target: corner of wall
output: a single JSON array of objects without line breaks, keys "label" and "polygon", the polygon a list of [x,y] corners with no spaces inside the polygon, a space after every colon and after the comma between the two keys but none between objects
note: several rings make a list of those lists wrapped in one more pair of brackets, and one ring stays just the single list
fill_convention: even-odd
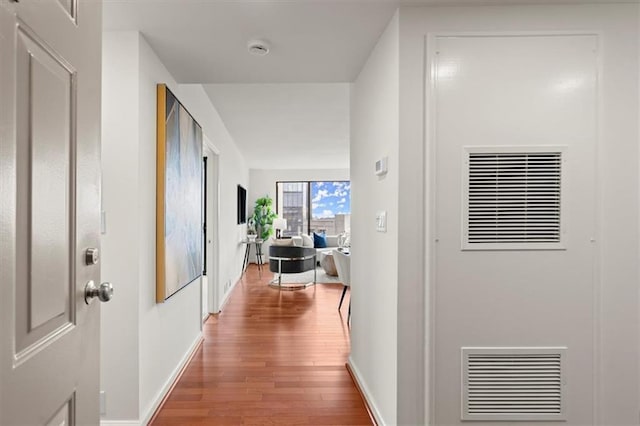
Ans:
[{"label": "corner of wall", "polygon": [[[411,191],[399,191],[398,240],[402,242],[398,247],[398,269],[397,273],[398,289],[398,362],[397,423],[402,424],[425,424],[425,310],[425,276],[426,242],[431,238],[425,226],[426,203],[425,170],[424,112],[422,105],[425,96],[424,73],[424,34],[420,41],[421,54],[420,67],[410,67],[405,60],[407,53],[406,44],[403,36],[404,8],[399,8],[394,19],[396,27],[398,50],[398,136],[399,140],[398,163],[399,169],[398,188],[411,188]],[[411,74],[411,83],[406,83],[407,73]],[[414,51],[410,50],[410,55],[416,55]],[[420,129],[419,133],[413,129]],[[413,79],[419,76],[419,80]]]},{"label": "corner of wall", "polygon": [[349,357],[348,362],[348,366],[357,385],[361,391],[364,398],[369,408],[374,419],[379,426],[383,426],[389,424],[395,424],[393,423],[386,422],[381,413],[375,398],[371,391],[368,387],[366,383],[363,379],[362,374],[354,363],[351,357]]},{"label": "corner of wall", "polygon": [[105,394],[107,412],[102,421],[110,421],[118,419],[137,419],[139,415],[137,402],[139,389],[138,376],[138,289],[139,257],[136,234],[138,226],[138,217],[131,213],[131,206],[136,204],[139,185],[137,173],[138,155],[138,116],[137,77],[139,70],[137,32],[105,32],[103,36],[102,146],[102,203],[101,210],[105,212],[106,228],[101,240],[101,275],[105,281],[114,282],[115,298],[101,307],[101,389]]},{"label": "corner of wall", "polygon": [[[352,348],[350,363],[359,378],[362,388],[367,390],[369,400],[376,405],[379,416],[395,425],[398,409],[397,393],[398,385],[398,353],[400,346],[398,342],[398,256],[400,216],[398,193],[416,193],[407,189],[414,186],[403,187],[401,192],[398,181],[401,167],[399,160],[399,111],[398,14],[396,13],[381,36],[351,90],[351,180],[353,185],[352,204],[352,216],[359,219],[352,221],[352,249],[351,262],[353,311],[360,313],[352,318]],[[387,232],[376,232],[373,219],[376,212],[381,210],[387,212]],[[388,172],[383,176],[376,176],[373,171],[374,163],[382,157],[388,157]],[[360,286],[367,291],[358,292]]]}]

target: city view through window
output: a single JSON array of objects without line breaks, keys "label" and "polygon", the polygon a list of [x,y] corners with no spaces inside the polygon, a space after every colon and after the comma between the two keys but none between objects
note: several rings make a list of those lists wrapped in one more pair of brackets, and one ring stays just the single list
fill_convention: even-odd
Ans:
[{"label": "city view through window", "polygon": [[309,182],[277,182],[277,211],[279,215],[287,220],[288,229],[284,232],[285,236],[299,235],[303,233],[308,234],[312,232],[324,232],[328,235],[336,235],[350,230],[351,202],[350,181],[313,181]]}]

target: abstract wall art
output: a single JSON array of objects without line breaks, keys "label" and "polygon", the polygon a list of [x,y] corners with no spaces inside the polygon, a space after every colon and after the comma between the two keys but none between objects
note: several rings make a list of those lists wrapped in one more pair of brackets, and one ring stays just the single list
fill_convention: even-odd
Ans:
[{"label": "abstract wall art", "polygon": [[202,275],[203,220],[202,215],[202,129],[164,83],[157,85],[157,190],[156,213],[156,302],[161,303]]}]

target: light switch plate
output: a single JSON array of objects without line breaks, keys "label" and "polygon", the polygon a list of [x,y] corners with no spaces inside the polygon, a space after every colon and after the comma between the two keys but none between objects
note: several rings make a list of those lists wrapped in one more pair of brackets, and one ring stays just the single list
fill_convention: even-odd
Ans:
[{"label": "light switch plate", "polygon": [[378,211],[376,214],[376,231],[379,232],[386,232],[387,228],[386,211]]}]

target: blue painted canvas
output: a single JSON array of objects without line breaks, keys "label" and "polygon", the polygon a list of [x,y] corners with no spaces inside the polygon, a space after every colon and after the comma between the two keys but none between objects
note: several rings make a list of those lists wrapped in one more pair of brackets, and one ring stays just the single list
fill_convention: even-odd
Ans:
[{"label": "blue painted canvas", "polygon": [[202,129],[168,89],[166,95],[166,152],[165,175],[165,293],[167,298],[200,276],[202,272],[202,245],[203,239],[202,222]]}]

